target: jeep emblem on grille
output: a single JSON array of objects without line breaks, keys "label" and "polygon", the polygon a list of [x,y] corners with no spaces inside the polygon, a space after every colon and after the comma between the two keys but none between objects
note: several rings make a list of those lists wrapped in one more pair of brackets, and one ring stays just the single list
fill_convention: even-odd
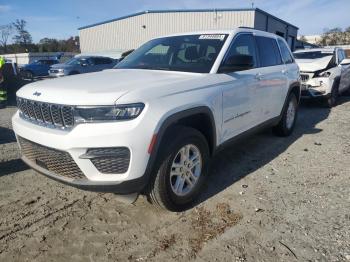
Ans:
[{"label": "jeep emblem on grille", "polygon": [[36,92],[33,93],[34,96],[40,96],[41,94],[41,93],[36,91]]}]

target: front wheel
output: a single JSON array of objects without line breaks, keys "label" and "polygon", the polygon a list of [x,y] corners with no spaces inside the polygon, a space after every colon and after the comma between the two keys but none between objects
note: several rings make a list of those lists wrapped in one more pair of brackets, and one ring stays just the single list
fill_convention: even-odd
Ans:
[{"label": "front wheel", "polygon": [[23,72],[22,75],[23,78],[29,80],[33,80],[34,76],[32,72],[27,70]]},{"label": "front wheel", "polygon": [[273,128],[274,133],[279,136],[288,136],[293,132],[295,125],[297,117],[298,103],[296,95],[293,92],[289,94],[289,95],[286,106],[283,111],[281,119],[277,125]]},{"label": "front wheel", "polygon": [[330,96],[327,98],[326,103],[325,102],[326,107],[331,108],[335,106],[336,106],[339,94],[339,80],[334,80],[334,84],[333,84]]},{"label": "front wheel", "polygon": [[199,194],[204,181],[207,175],[209,159],[209,150],[207,142],[205,138],[200,132],[195,129],[186,127],[175,127],[170,137],[172,141],[164,141],[160,153],[165,156],[160,162],[160,166],[156,173],[151,180],[147,194],[150,202],[163,209],[174,211],[182,211],[189,207],[194,200]]}]

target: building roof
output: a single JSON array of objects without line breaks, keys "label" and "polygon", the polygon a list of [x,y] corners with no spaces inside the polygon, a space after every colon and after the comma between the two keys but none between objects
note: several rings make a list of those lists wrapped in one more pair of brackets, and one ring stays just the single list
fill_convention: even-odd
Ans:
[{"label": "building roof", "polygon": [[108,20],[93,24],[85,26],[78,28],[78,30],[80,30],[85,29],[104,24],[133,17],[145,14],[154,13],[168,13],[189,12],[225,12],[254,11],[259,12],[265,15],[274,19],[297,29],[299,29],[299,28],[281,19],[262,10],[258,8],[239,8],[235,9],[227,8],[219,8],[217,9],[176,9],[170,10],[172,9],[166,10],[148,10],[131,14],[113,19]]}]

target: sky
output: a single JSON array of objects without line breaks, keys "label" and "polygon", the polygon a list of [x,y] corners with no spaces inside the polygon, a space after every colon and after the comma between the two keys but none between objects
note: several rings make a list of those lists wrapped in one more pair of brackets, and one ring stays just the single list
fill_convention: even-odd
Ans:
[{"label": "sky", "polygon": [[71,36],[78,35],[78,28],[84,26],[130,14],[137,12],[148,10],[167,9],[191,9],[214,8],[247,8],[254,6],[274,15],[300,28],[299,35],[307,35],[320,34],[327,28],[339,27],[344,28],[350,26],[350,0],[257,0],[253,1],[247,0],[55,0],[0,0],[0,25],[8,24],[18,19],[24,19],[27,23],[27,29],[32,35],[34,43],[45,37],[61,39],[65,39]]}]

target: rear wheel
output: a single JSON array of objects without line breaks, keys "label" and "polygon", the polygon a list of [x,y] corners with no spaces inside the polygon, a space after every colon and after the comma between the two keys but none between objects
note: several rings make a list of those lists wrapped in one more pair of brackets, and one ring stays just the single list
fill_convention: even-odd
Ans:
[{"label": "rear wheel", "polygon": [[174,211],[181,211],[189,207],[198,195],[205,179],[206,179],[209,160],[209,150],[207,142],[205,138],[200,132],[195,129],[186,127],[175,127],[172,133],[172,141],[164,141],[163,145],[160,151],[164,158],[159,160],[159,167],[156,173],[150,182],[147,194],[150,202],[163,209]]},{"label": "rear wheel", "polygon": [[286,106],[283,112],[282,113],[282,117],[280,121],[273,129],[274,133],[279,136],[288,136],[293,132],[295,125],[297,117],[298,103],[296,95],[293,92],[289,94],[289,95]]}]

